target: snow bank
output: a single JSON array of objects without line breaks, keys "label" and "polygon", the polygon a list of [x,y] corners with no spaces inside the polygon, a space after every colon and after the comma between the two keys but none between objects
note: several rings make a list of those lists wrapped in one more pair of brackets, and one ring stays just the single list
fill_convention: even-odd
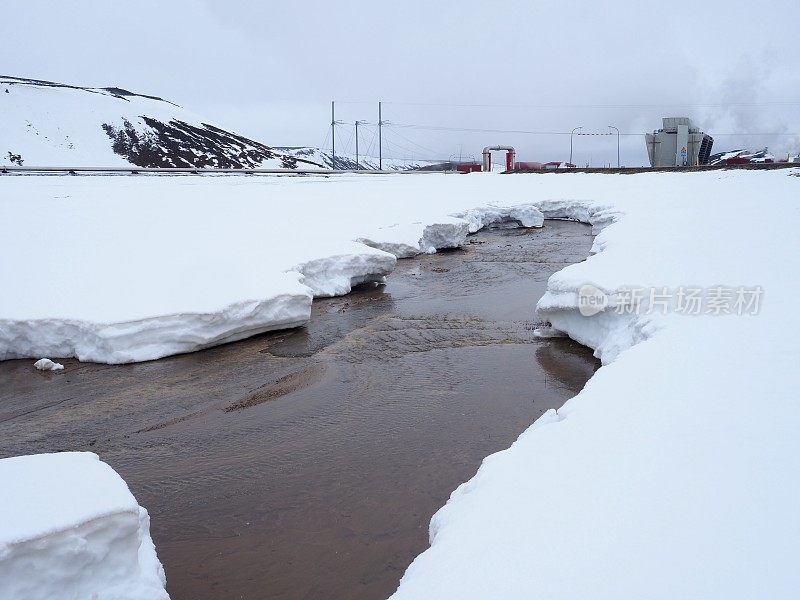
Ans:
[{"label": "snow bank", "polygon": [[145,361],[234,341],[272,330],[299,326],[308,322],[312,293],[296,284],[294,293],[280,293],[264,298],[235,302],[221,307],[215,311],[171,314],[127,320],[123,317],[117,322],[94,322],[88,319],[60,318],[19,319],[0,319],[0,358],[14,358],[47,354],[63,357],[76,357],[80,360],[109,363],[124,363]]},{"label": "snow bank", "polygon": [[348,294],[353,286],[369,282],[383,282],[385,278],[393,269],[397,260],[395,255],[374,248],[354,248],[352,253],[324,257],[311,260],[294,266],[293,270],[303,274],[302,282],[310,288],[315,297],[327,297]]},{"label": "snow bank", "polygon": [[[554,599],[685,598],[709,599],[794,598],[800,586],[796,560],[800,552],[800,447],[796,373],[800,353],[791,333],[800,330],[797,235],[800,225],[799,182],[787,173],[731,172],[710,174],[582,175],[529,177],[532,194],[554,195],[556,183],[562,197],[592,200],[538,202],[543,214],[590,221],[600,230],[590,258],[552,275],[537,311],[553,332],[559,330],[594,348],[604,364],[581,392],[560,410],[547,412],[507,450],[488,457],[472,479],[458,488],[430,523],[431,547],[408,568],[393,599],[544,598]],[[624,311],[626,289],[701,288],[706,308],[711,308],[712,289],[763,288],[759,311],[743,314],[679,313],[677,302],[662,312],[657,295],[645,296],[636,313]],[[588,317],[581,312],[582,289],[588,285],[609,297],[607,308]]]},{"label": "snow bank", "polygon": [[[471,224],[462,218],[448,217],[443,217],[432,223],[427,224],[420,222],[411,223],[404,226],[396,224],[389,227],[380,228],[376,233],[368,237],[360,237],[357,241],[372,247],[381,249],[394,255],[398,258],[407,258],[423,253],[434,253],[438,249],[456,248],[462,245],[471,231]],[[409,242],[416,239],[415,243]]]},{"label": "snow bank", "polygon": [[0,598],[7,600],[50,600],[57,598],[108,600],[169,600],[165,588],[165,576],[149,533],[149,518],[146,510],[139,506],[122,479],[93,453],[61,453],[25,456],[0,460],[0,513],[2,520],[0,531]]},{"label": "snow bank", "polygon": [[[308,322],[312,297],[344,294],[359,283],[384,280],[399,258],[461,245],[469,232],[483,225],[509,220],[529,226],[541,226],[542,214],[526,203],[526,190],[501,194],[509,209],[491,206],[497,175],[468,179],[454,175],[419,175],[288,179],[269,177],[96,177],[0,176],[0,252],[9,257],[24,252],[26,261],[0,261],[0,278],[11,293],[0,295],[0,359],[51,356],[109,363],[145,361],[240,339],[274,329],[300,326]],[[476,206],[465,219],[451,216]],[[55,248],[60,260],[49,260]],[[41,217],[57,213],[58,219]]]},{"label": "snow bank", "polygon": [[542,227],[545,215],[537,207],[531,204],[524,204],[519,206],[505,207],[491,207],[474,208],[455,215],[464,219],[469,223],[469,233],[474,233],[484,227],[506,223],[512,223],[522,227]]}]

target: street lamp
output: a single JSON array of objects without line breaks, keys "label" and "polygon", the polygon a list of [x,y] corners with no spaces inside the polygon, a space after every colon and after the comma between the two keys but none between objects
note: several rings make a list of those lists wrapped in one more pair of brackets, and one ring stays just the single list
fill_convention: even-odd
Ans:
[{"label": "street lamp", "polygon": [[355,120],[355,142],[356,164],[356,170],[360,170],[359,161],[359,143],[358,128],[360,124],[366,124],[368,121],[363,121]]},{"label": "street lamp", "polygon": [[617,163],[618,163],[617,167],[619,170],[620,166],[620,133],[618,128],[614,126],[608,125],[609,129],[613,129],[616,131],[617,137]]},{"label": "street lamp", "polygon": [[572,159],[573,161],[573,136],[576,131],[580,131],[582,129],[582,125],[581,127],[575,127],[572,131],[570,137],[570,157],[569,161],[570,165],[573,164]]}]

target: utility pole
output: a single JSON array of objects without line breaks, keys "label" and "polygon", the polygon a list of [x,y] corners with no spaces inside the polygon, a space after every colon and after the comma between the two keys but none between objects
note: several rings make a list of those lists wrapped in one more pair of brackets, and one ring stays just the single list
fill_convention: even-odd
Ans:
[{"label": "utility pole", "polygon": [[335,127],[336,123],[335,118],[335,103],[333,100],[331,103],[331,125],[332,147],[332,169],[336,171],[336,166],[335,157],[336,159],[335,150]]},{"label": "utility pole", "polygon": [[608,125],[609,129],[613,129],[616,131],[617,137],[617,168],[620,168],[620,133],[618,127]]},{"label": "utility pole", "polygon": [[580,131],[582,129],[582,125],[581,127],[577,127],[572,130],[570,137],[570,156],[569,163],[572,164],[573,154],[573,136],[576,131]]},{"label": "utility pole", "polygon": [[358,128],[360,124],[366,124],[366,121],[362,121],[356,120],[355,123],[355,142],[356,164],[356,170],[360,170],[359,159],[359,141]]},{"label": "utility pole", "polygon": [[378,105],[378,131],[379,153],[379,170],[383,171],[382,166],[382,112],[382,104],[379,100]]}]

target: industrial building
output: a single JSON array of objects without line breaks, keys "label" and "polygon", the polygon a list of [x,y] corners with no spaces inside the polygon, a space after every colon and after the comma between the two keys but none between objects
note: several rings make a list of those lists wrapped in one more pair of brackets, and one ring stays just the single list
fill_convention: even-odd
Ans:
[{"label": "industrial building", "polygon": [[713,138],[696,128],[688,117],[668,117],[662,119],[663,128],[646,135],[646,144],[651,167],[684,166],[693,166],[707,164],[713,142]]}]

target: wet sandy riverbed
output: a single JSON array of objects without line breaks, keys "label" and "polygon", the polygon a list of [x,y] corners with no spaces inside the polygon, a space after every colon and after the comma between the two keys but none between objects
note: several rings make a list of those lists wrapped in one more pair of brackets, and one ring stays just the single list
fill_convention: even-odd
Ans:
[{"label": "wet sandy riverbed", "polygon": [[38,373],[31,360],[0,363],[0,456],[67,450],[92,450],[117,470],[152,517],[151,529],[173,600],[245,598],[386,598],[412,559],[427,547],[428,521],[458,485],[472,476],[485,456],[508,447],[528,425],[548,408],[559,407],[580,389],[598,366],[590,351],[566,339],[541,340],[534,337],[534,308],[552,272],[586,257],[592,241],[589,226],[549,220],[540,230],[499,229],[472,236],[466,249],[401,261],[385,286],[362,286],[349,296],[316,301],[308,328],[270,334],[200,352],[137,365],[105,366],[66,360],[64,372]]}]

